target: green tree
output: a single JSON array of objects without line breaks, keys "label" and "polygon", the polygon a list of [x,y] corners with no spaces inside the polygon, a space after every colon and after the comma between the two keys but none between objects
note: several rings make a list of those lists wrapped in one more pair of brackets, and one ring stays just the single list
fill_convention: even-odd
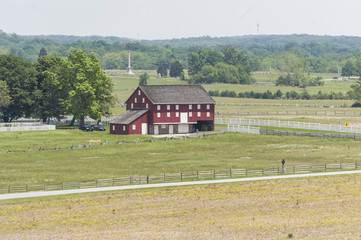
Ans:
[{"label": "green tree", "polygon": [[358,56],[355,62],[355,70],[354,74],[358,76],[359,76],[360,80],[361,78],[361,55],[359,56]]},{"label": "green tree", "polygon": [[40,92],[37,87],[36,76],[36,71],[34,67],[31,63],[20,57],[11,54],[9,55],[0,55],[0,81],[5,81],[8,88],[9,94],[11,100],[8,106],[4,106],[0,108],[1,116],[4,122],[10,122],[21,117],[30,117],[34,110],[36,106],[36,102],[40,95]]},{"label": "green tree", "polygon": [[66,108],[66,101],[68,93],[65,81],[61,81],[60,77],[62,68],[65,64],[65,61],[61,58],[57,57],[41,56],[35,66],[38,73],[37,76],[38,88],[41,92],[41,95],[37,103],[37,106],[35,110],[35,115],[41,118],[44,122],[48,119],[54,117],[60,120],[64,116]]},{"label": "green tree", "polygon": [[149,75],[146,73],[144,73],[140,75],[139,78],[140,78],[139,82],[139,86],[142,86],[147,85],[147,81],[149,80]]},{"label": "green tree", "polygon": [[48,55],[46,50],[43,46],[40,51],[38,56],[39,58],[43,56],[47,56]]},{"label": "green tree", "polygon": [[170,71],[169,73],[170,77],[176,77],[176,78],[180,76],[183,71],[183,67],[179,60],[176,60],[176,61],[172,63],[170,67]]},{"label": "green tree", "polygon": [[307,79],[303,76],[303,72],[305,71],[302,59],[295,54],[291,52],[287,52],[281,56],[279,63],[279,66],[280,70],[284,72],[276,81],[276,85],[297,86],[306,86],[307,84]]},{"label": "green tree", "polygon": [[71,114],[83,124],[86,116],[88,116],[94,119],[99,119],[103,116],[110,115],[110,108],[114,102],[114,97],[112,96],[113,88],[113,84],[110,78],[107,77],[101,68],[98,59],[93,52],[89,56],[83,51],[74,50],[69,56],[62,72],[62,80],[66,81],[68,88],[67,113]]},{"label": "green tree", "polygon": [[[9,94],[9,90],[5,81],[1,81],[0,79],[0,107],[7,107],[9,105],[10,101],[10,99],[11,99]],[[1,111],[0,113],[1,115]]]},{"label": "green tree", "polygon": [[341,75],[343,76],[347,76],[349,77],[355,75],[356,69],[355,63],[350,59],[348,59],[342,69],[342,71]]},{"label": "green tree", "polygon": [[158,74],[162,75],[160,76],[163,77],[167,77],[167,67],[163,64],[161,64],[158,66],[157,73]]}]

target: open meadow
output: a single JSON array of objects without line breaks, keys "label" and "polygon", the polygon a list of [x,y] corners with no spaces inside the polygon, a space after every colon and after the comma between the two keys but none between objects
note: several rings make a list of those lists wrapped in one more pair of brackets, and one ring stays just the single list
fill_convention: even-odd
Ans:
[{"label": "open meadow", "polygon": [[361,238],[361,177],[357,175],[320,177],[240,183],[221,184],[127,191],[54,197],[39,199],[0,202],[0,239],[292,239],[323,239],[332,240]]}]

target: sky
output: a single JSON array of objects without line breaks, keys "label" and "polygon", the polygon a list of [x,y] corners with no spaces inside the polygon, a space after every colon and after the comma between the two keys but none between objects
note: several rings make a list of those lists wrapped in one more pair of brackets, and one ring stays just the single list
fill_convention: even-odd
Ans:
[{"label": "sky", "polygon": [[166,39],[208,36],[215,37],[253,35],[290,34],[306,34],[340,36],[361,36],[361,12],[361,0],[217,0],[76,0],[0,0],[0,29],[7,33],[15,33],[21,35],[68,35],[87,36],[92,35],[126,37],[136,39]]}]

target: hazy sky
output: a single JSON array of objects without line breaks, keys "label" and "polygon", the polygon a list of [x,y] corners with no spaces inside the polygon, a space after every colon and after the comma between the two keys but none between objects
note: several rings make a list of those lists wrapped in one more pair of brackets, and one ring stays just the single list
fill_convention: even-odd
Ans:
[{"label": "hazy sky", "polygon": [[76,0],[0,0],[0,29],[8,33],[14,33],[22,35],[58,34],[71,35],[93,35],[127,37],[138,39],[163,39],[204,36],[208,35],[213,37],[226,36],[253,35],[257,34],[257,24],[259,24],[259,34],[297,34],[338,35],[361,36],[361,0],[355,0],[215,0]]}]

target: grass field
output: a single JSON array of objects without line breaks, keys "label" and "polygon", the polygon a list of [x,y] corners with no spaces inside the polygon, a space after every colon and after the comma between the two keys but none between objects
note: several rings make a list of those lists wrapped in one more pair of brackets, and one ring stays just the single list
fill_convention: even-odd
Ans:
[{"label": "grass field", "polygon": [[320,177],[288,180],[276,180],[256,182],[209,185],[115,192],[69,196],[53,197],[29,200],[20,200],[0,203],[0,239],[291,239],[323,239],[332,240],[361,238],[361,184],[360,175]]},{"label": "grass field", "polygon": [[[181,139],[140,143],[115,144],[121,139],[132,140],[140,136],[122,136],[96,132],[81,132],[77,130],[58,130],[51,132],[0,133],[0,138],[4,138],[16,148],[30,147],[29,142],[33,144],[29,152],[5,153],[0,154],[1,169],[0,170],[1,186],[34,184],[55,183],[67,181],[88,180],[135,175],[184,172],[189,171],[239,168],[276,167],[280,165],[280,160],[284,157],[289,165],[334,163],[359,161],[360,150],[358,141],[343,139],[330,139],[269,136],[246,134],[230,134],[185,140]],[[90,147],[85,149],[70,150],[70,148],[61,150],[38,151],[38,146],[54,147],[58,145],[67,146],[72,142],[79,144],[86,144],[95,140],[108,141],[108,145]],[[0,148],[6,149],[8,145],[1,140]]]}]

